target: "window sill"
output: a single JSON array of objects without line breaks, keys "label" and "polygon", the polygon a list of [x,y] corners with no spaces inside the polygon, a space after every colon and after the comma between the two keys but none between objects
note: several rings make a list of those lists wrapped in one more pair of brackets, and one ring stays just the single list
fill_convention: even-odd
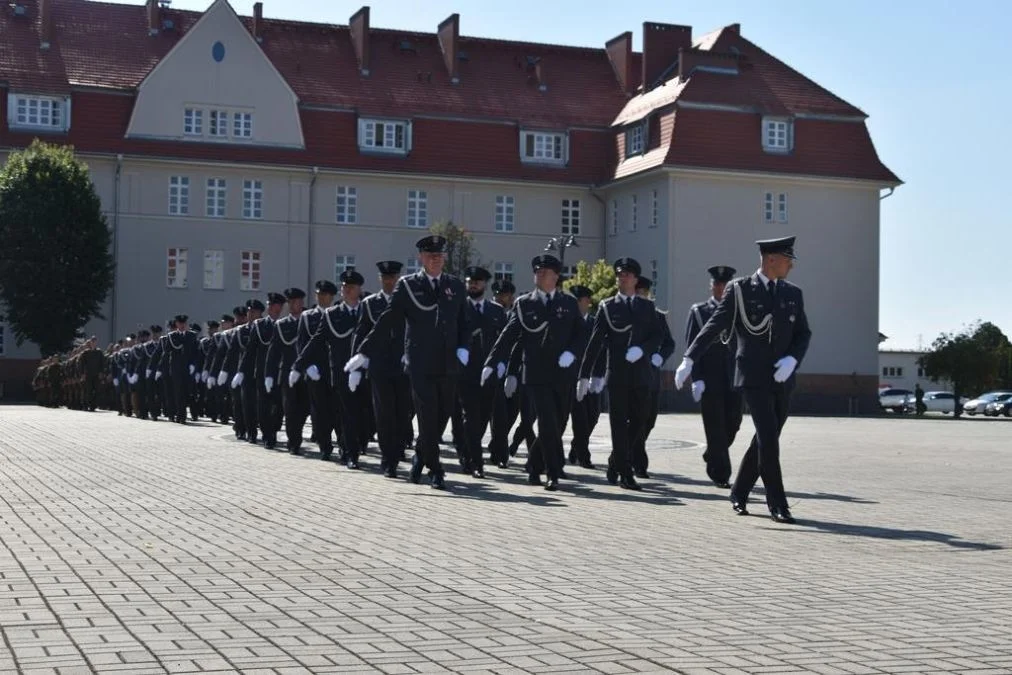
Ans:
[{"label": "window sill", "polygon": [[57,128],[46,126],[36,126],[11,124],[13,125],[8,125],[9,131],[13,133],[40,133],[54,135],[64,135],[68,133],[70,129],[62,128]]},{"label": "window sill", "polygon": [[364,155],[376,156],[401,157],[407,157],[409,153],[409,150],[379,148],[363,146],[359,145],[359,152]]},{"label": "window sill", "polygon": [[562,168],[566,168],[567,164],[566,160],[556,160],[540,159],[521,157],[521,163],[527,165],[532,165],[548,167]]},{"label": "window sill", "polygon": [[763,146],[763,151],[769,154],[782,155],[788,155],[792,154],[792,148],[782,148],[766,146]]}]

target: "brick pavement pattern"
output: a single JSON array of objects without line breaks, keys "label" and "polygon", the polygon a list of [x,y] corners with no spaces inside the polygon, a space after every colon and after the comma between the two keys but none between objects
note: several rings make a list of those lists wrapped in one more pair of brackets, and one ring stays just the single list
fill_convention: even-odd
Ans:
[{"label": "brick pavement pattern", "polygon": [[[708,485],[700,458],[701,424],[696,416],[661,416],[650,447],[654,477],[639,494],[608,486],[601,471],[574,470],[555,495],[530,487],[521,471],[490,468],[486,482],[451,473],[447,493],[381,477],[373,450],[361,471],[236,442],[224,427],[203,423],[187,427],[64,410],[0,407],[0,672],[320,672],[628,672],[749,673],[1012,672],[1012,531],[1006,482],[1012,474],[1012,426],[1002,421],[791,419],[784,434],[784,474],[798,526],[776,526],[766,516],[761,494],[753,496],[752,517],[734,517],[725,492]],[[594,460],[603,465],[608,444],[605,418],[594,438]],[[749,427],[747,420],[733,454],[740,457]]]}]

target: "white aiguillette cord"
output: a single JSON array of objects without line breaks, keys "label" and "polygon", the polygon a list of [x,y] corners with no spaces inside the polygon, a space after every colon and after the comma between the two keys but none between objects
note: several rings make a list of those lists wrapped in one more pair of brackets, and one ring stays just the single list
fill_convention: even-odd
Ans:
[{"label": "white aiguillette cord", "polygon": [[765,315],[763,319],[757,324],[753,324],[745,314],[743,294],[740,283],[734,285],[734,288],[738,314],[744,328],[751,334],[760,338],[766,332],[770,343],[772,339],[772,333],[771,326],[773,317],[771,313]]}]

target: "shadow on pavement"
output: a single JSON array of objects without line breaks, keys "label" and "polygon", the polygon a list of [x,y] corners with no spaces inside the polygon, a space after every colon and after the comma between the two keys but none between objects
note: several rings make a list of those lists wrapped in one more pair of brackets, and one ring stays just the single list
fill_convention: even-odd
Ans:
[{"label": "shadow on pavement", "polygon": [[796,525],[790,528],[781,526],[767,528],[773,530],[802,532],[807,529],[829,534],[890,540],[919,541],[944,544],[954,548],[982,551],[1001,550],[1005,547],[996,544],[968,541],[951,534],[925,530],[912,530],[814,520],[805,518],[798,518]]}]

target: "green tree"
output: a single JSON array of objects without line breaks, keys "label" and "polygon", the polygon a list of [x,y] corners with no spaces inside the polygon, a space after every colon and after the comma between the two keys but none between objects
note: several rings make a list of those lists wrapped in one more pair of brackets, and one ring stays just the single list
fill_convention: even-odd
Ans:
[{"label": "green tree", "polygon": [[12,153],[0,173],[0,302],[18,345],[28,341],[37,343],[44,357],[67,350],[80,329],[93,317],[101,317],[99,310],[114,281],[114,263],[110,250],[110,233],[86,166],[75,158],[72,148],[45,144],[36,139],[26,150]]},{"label": "green tree", "polygon": [[963,411],[958,402],[962,395],[976,395],[1004,384],[1008,374],[1010,353],[1012,349],[1008,339],[997,326],[989,322],[982,323],[978,322],[958,333],[942,333],[932,344],[931,351],[920,358],[919,363],[925,370],[926,375],[934,381],[945,380],[952,382],[955,396],[954,414],[958,417]]},{"label": "green tree", "polygon": [[600,258],[592,266],[585,261],[578,261],[576,271],[572,278],[564,282],[563,287],[568,290],[572,285],[580,285],[588,287],[592,293],[592,300],[595,306],[602,300],[618,293],[617,278],[612,264]]},{"label": "green tree", "polygon": [[457,226],[452,220],[445,223],[436,223],[429,229],[432,234],[442,236],[447,239],[445,272],[459,276],[468,266],[480,264],[480,253],[474,245],[472,232],[463,227]]}]

